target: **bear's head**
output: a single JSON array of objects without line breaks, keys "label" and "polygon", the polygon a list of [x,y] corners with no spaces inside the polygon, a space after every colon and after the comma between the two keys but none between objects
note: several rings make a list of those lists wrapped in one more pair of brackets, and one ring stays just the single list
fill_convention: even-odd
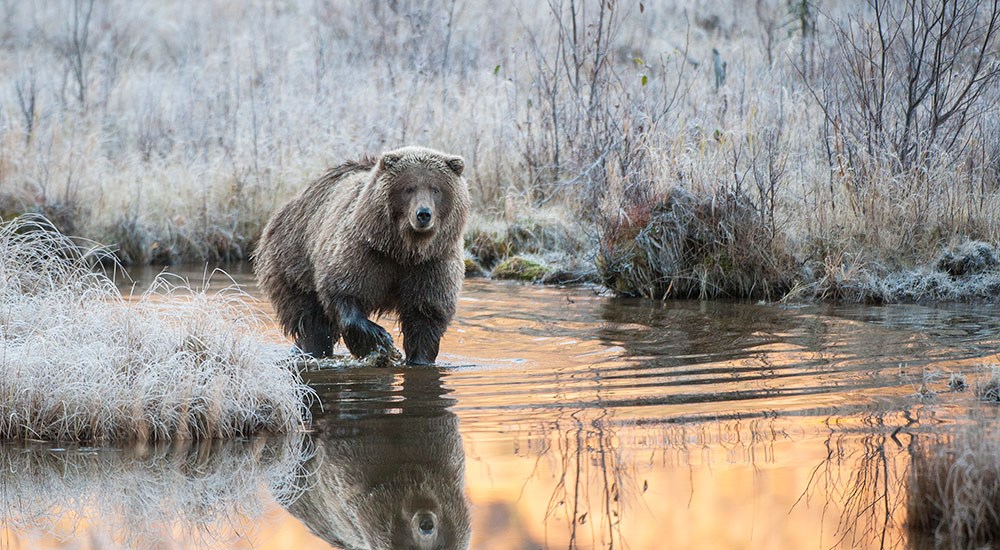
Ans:
[{"label": "bear's head", "polygon": [[383,153],[378,162],[375,178],[386,197],[390,222],[415,252],[425,252],[434,240],[451,241],[461,237],[469,206],[468,186],[463,177],[464,162],[461,157],[421,147],[406,147]]}]

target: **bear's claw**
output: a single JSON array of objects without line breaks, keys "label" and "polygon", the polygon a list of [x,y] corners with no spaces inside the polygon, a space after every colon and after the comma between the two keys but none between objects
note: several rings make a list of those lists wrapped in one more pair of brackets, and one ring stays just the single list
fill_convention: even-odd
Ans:
[{"label": "bear's claw", "polygon": [[343,334],[344,343],[355,357],[360,358],[366,357],[374,352],[380,352],[384,354],[389,354],[395,349],[391,335],[383,328],[370,320],[366,320],[361,323],[346,327]]}]

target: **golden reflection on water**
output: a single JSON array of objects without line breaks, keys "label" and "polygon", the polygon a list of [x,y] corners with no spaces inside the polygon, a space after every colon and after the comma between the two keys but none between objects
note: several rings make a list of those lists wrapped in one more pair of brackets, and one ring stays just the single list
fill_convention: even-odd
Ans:
[{"label": "golden reflection on water", "polygon": [[[972,308],[802,308],[714,303],[665,303],[604,298],[587,289],[569,290],[469,281],[455,322],[442,343],[444,369],[421,371],[348,371],[308,373],[323,402],[310,440],[315,453],[301,463],[310,493],[289,511],[269,497],[231,491],[225,520],[211,519],[208,529],[217,539],[189,536],[203,526],[196,517],[162,515],[172,534],[144,541],[155,547],[330,548],[321,537],[370,545],[393,538],[423,508],[461,525],[468,512],[472,548],[712,548],[905,547],[905,482],[915,442],[959,426],[973,404],[972,395],[946,392],[947,373],[974,375],[982,361],[996,361],[998,325],[993,313]],[[23,532],[40,532],[22,517],[60,501],[31,486],[18,485],[4,477],[5,528],[1,541],[11,548],[59,547],[63,539],[105,549],[108,531],[121,544],[119,508],[83,505],[82,520],[60,519],[56,537],[38,536],[26,544]],[[88,485],[95,491],[124,490],[115,469]],[[384,488],[380,501],[355,486]],[[235,279],[255,294],[251,276],[236,274]],[[263,515],[239,508],[254,498]],[[397,510],[399,514],[383,516],[359,509]],[[448,467],[464,461],[464,479]],[[456,489],[468,496],[464,505],[456,499]]]}]

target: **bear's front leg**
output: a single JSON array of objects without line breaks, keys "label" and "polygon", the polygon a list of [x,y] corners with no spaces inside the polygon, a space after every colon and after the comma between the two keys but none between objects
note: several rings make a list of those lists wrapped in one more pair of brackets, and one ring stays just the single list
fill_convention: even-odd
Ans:
[{"label": "bear's front leg", "polygon": [[308,354],[315,358],[324,358],[332,355],[334,343],[339,339],[339,335],[321,307],[314,297],[312,302],[302,308],[298,323],[295,327],[295,345],[302,352]]},{"label": "bear's front leg", "polygon": [[401,310],[400,322],[404,340],[404,348],[407,363],[414,365],[430,365],[434,363],[439,351],[439,344],[449,321],[448,317],[441,312],[428,312],[422,311],[417,308],[408,308]]},{"label": "bear's front leg", "polygon": [[369,320],[356,299],[349,297],[339,297],[332,300],[337,315],[338,325],[345,344],[353,355],[358,358],[364,358],[376,351],[382,354],[389,354],[393,349],[393,341],[391,336],[384,328]]},{"label": "bear's front leg", "polygon": [[456,311],[457,299],[464,276],[464,264],[462,260],[461,241],[457,241],[452,260],[430,261],[416,265],[405,271],[399,285],[400,289],[399,318],[404,340],[403,344],[407,362],[416,365],[426,365],[434,363],[438,354],[440,341]]}]

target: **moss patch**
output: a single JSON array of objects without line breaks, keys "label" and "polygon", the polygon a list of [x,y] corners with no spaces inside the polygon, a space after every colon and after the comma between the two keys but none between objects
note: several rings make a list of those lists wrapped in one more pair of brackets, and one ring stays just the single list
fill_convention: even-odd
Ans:
[{"label": "moss patch", "polygon": [[514,256],[504,261],[495,267],[492,272],[493,278],[498,279],[518,280],[527,281],[535,281],[543,279],[550,270],[548,266],[521,256]]},{"label": "moss patch", "polygon": [[471,256],[467,256],[464,260],[465,272],[465,277],[468,278],[484,277],[486,273],[482,266],[473,258]]}]

